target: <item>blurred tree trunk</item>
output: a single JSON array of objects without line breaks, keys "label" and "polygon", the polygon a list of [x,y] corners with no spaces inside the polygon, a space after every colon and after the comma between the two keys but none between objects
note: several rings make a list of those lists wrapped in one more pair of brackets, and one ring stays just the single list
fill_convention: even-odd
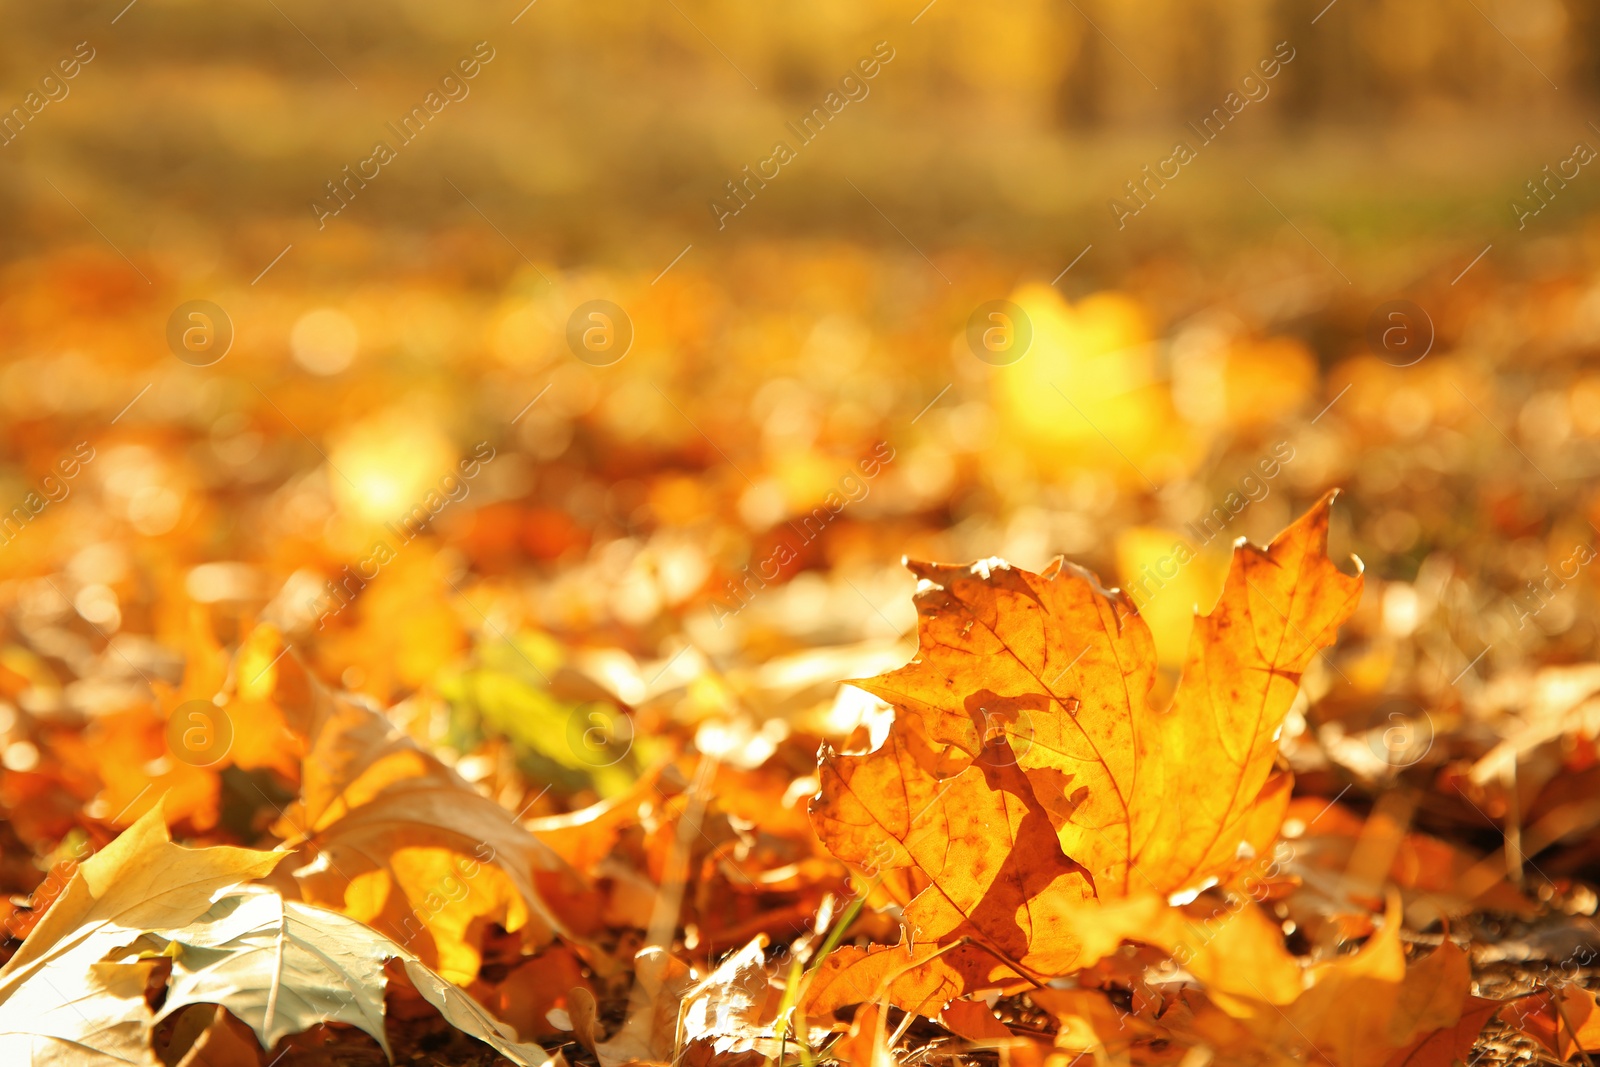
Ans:
[{"label": "blurred tree trunk", "polygon": [[1569,52],[1567,59],[1573,90],[1581,93],[1587,102],[1600,97],[1600,6],[1590,0],[1566,0],[1565,10],[1568,26],[1567,40]]},{"label": "blurred tree trunk", "polygon": [[1064,20],[1079,23],[1079,43],[1074,60],[1066,64],[1057,91],[1057,113],[1061,126],[1080,129],[1097,127],[1104,120],[1105,112],[1103,97],[1107,56],[1110,49],[1101,35],[1089,21],[1098,22],[1100,4],[1095,0],[1075,0],[1075,4],[1063,4]]}]

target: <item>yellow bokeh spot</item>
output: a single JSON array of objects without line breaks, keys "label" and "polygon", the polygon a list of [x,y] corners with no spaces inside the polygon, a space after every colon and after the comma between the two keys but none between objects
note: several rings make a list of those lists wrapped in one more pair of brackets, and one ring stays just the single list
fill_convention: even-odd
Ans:
[{"label": "yellow bokeh spot", "polygon": [[457,448],[432,419],[416,411],[394,409],[357,423],[337,439],[329,456],[334,469],[330,481],[342,506],[370,524],[394,521],[419,504],[444,476],[456,473]]},{"label": "yellow bokeh spot", "polygon": [[1033,339],[1024,357],[994,373],[995,401],[1002,425],[1032,453],[1041,470],[1102,469],[1126,484],[1169,476],[1192,452],[1182,423],[1174,418],[1169,390],[1159,376],[1151,329],[1143,309],[1132,297],[1116,292],[1098,293],[1071,305],[1049,285],[1032,284],[1021,287],[1011,298],[1028,316]]},{"label": "yellow bokeh spot", "polygon": [[238,691],[240,698],[250,701],[264,701],[270,699],[276,688],[278,662],[283,652],[282,636],[274,626],[260,625],[250,632],[240,647],[238,670]]},{"label": "yellow bokeh spot", "polygon": [[1117,538],[1115,552],[1122,588],[1133,601],[1152,633],[1161,666],[1178,667],[1184,660],[1195,611],[1208,612],[1220,594],[1226,572],[1226,558],[1215,553],[1201,553],[1185,538],[1165,528],[1137,527],[1123,531]]}]

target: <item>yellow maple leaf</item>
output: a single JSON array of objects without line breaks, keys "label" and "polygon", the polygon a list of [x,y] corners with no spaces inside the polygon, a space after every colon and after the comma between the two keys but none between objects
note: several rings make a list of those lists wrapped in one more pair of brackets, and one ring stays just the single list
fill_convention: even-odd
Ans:
[{"label": "yellow maple leaf", "polygon": [[903,1007],[1015,977],[1064,974],[1094,962],[1140,928],[1165,897],[1231,875],[1242,859],[1271,845],[1289,796],[1289,776],[1273,773],[1277,734],[1305,668],[1356,606],[1362,579],[1340,573],[1325,555],[1330,493],[1264,550],[1240,543],[1218,606],[1196,621],[1185,672],[1169,709],[1150,704],[1157,663],[1149,630],[1120,594],[1102,589],[1090,574],[1058,560],[1038,575],[992,560],[966,567],[909,563],[919,578],[919,655],[905,667],[857,684],[894,704],[896,716],[882,745],[867,755],[823,752],[811,815],[819,835],[839,859],[877,876],[906,902],[903,919],[910,952],[893,961],[850,949],[825,962],[808,998],[816,1011],[888,988]]},{"label": "yellow maple leaf", "polygon": [[[1296,694],[1300,676],[1360,600],[1362,579],[1341,573],[1325,555],[1331,492],[1265,548],[1238,544],[1219,603],[1195,623],[1181,681],[1168,709],[1151,705],[1157,658],[1148,628],[1123,594],[1103,589],[1089,572],[1058,559],[1038,575],[992,560],[964,567],[908,562],[918,579],[919,652],[911,664],[856,684],[895,705],[895,730],[918,732],[947,763],[976,760],[1002,736],[1055,827],[1063,852],[1088,870],[1099,898],[1146,892],[1168,895],[1227,874],[1242,850],[1258,849],[1262,832],[1254,811],[1272,775],[1279,728]],[[1269,788],[1272,801],[1280,805],[1285,793],[1280,783]]]}]

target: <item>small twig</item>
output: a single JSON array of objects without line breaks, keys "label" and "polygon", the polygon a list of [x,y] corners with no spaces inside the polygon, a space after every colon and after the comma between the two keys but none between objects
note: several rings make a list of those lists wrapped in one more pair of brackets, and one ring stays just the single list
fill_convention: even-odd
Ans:
[{"label": "small twig", "polygon": [[1513,885],[1521,888],[1524,884],[1523,852],[1522,847],[1520,799],[1518,789],[1516,760],[1509,761],[1502,775],[1502,783],[1507,795],[1507,811],[1504,830],[1504,847],[1508,876]]},{"label": "small twig", "polygon": [[1032,972],[1017,961],[1000,951],[969,936],[965,936],[955,944],[966,943],[990,954],[1014,970],[1036,988],[1044,989],[1051,978],[1047,975],[1041,975],[1043,981],[1033,975],[1039,972]]},{"label": "small twig", "polygon": [[[897,1027],[893,1035],[886,1040],[885,1047],[892,1050],[899,1042],[913,1021],[918,1017],[916,1013],[905,1011],[901,1022]],[[876,1028],[881,1038],[886,1020],[887,1002],[885,1001],[883,1010],[878,1013],[878,1020]]]}]

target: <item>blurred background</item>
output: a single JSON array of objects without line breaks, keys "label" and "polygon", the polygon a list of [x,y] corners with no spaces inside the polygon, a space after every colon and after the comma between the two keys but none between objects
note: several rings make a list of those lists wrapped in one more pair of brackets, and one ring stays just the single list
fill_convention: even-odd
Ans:
[{"label": "blurred background", "polygon": [[[723,2],[583,6],[572,2],[348,5],[332,11],[281,0],[219,10],[177,0],[139,0],[133,5],[54,5],[8,12],[4,45],[9,109],[82,40],[96,56],[7,151],[5,250],[28,255],[86,228],[49,182],[79,203],[118,245],[175,281],[215,284],[256,273],[312,218],[307,205],[346,164],[354,164],[480,40],[497,56],[437,123],[290,272],[303,282],[378,263],[442,269],[434,241],[496,235],[449,183],[451,179],[540,265],[606,264],[655,272],[698,235],[702,261],[754,240],[829,239],[906,251],[852,183],[929,252],[989,251],[1049,279],[1077,252],[1122,186],[1208,114],[1283,41],[1294,58],[1156,214],[1085,264],[1079,284],[1110,283],[1149,254],[1183,243],[1188,254],[1224,259],[1244,235],[1271,237],[1284,222],[1242,179],[1251,178],[1303,228],[1339,241],[1345,271],[1395,261],[1396,245],[1505,224],[1505,202],[1585,135],[1600,72],[1600,14],[1587,4],[1557,0],[1135,2],[1019,2],[996,10],[946,2],[815,4],[775,13]],[[714,245],[706,234],[707,203],[882,42],[894,56],[861,100]],[[491,257],[503,271],[520,259],[500,240]],[[1556,217],[1576,218],[1587,194],[1576,193]],[[1391,271],[1419,269],[1408,254]],[[463,270],[462,254],[438,253]]]},{"label": "blurred background", "polygon": [[1,682],[11,788],[41,767],[42,731],[148,703],[148,677],[176,677],[195,604],[225,642],[266,619],[330,681],[430,709],[418,728],[466,753],[498,738],[527,766],[603,795],[627,781],[548,736],[591,691],[545,678],[564,663],[630,709],[672,692],[677,715],[841,726],[833,683],[905,661],[915,618],[901,555],[953,561],[999,556],[1035,570],[1061,552],[1130,590],[1175,669],[1194,609],[1211,605],[1234,537],[1268,538],[1330,487],[1341,486],[1334,547],[1365,561],[1369,595],[1337,654],[1310,680],[1322,731],[1364,730],[1399,698],[1444,727],[1504,713],[1486,682],[1596,654],[1592,551],[1600,445],[1600,175],[1600,8],[1561,0],[1325,0],[825,3],[770,10],[721,1],[341,4],[114,2],[10,7],[4,14],[0,189],[0,507]]}]

